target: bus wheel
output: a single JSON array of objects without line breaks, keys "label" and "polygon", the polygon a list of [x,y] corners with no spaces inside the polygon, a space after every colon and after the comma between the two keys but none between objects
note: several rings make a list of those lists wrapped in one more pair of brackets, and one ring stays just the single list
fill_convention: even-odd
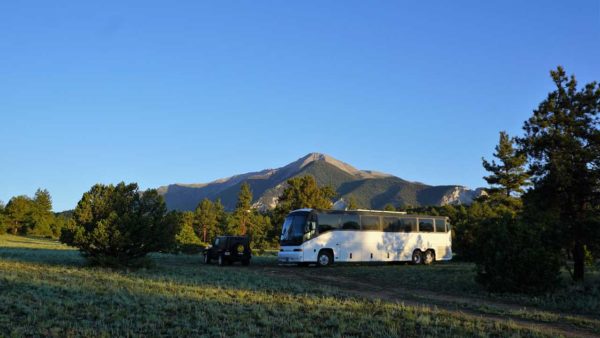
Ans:
[{"label": "bus wheel", "polygon": [[412,257],[412,264],[421,264],[423,260],[422,253],[421,251],[417,249],[417,250],[414,251]]},{"label": "bus wheel", "polygon": [[317,262],[318,266],[324,267],[329,266],[332,264],[333,260],[333,258],[331,254],[327,251],[320,251],[318,255]]},{"label": "bus wheel", "polygon": [[220,266],[224,266],[226,262],[225,261],[224,257],[221,255],[219,255],[218,260],[218,265]]},{"label": "bus wheel", "polygon": [[432,264],[434,262],[435,258],[435,253],[432,251],[434,250],[427,250],[424,254],[423,260],[423,264],[428,265]]},{"label": "bus wheel", "polygon": [[204,258],[204,262],[205,264],[209,264],[210,262],[210,258],[207,253],[206,255],[205,253]]}]

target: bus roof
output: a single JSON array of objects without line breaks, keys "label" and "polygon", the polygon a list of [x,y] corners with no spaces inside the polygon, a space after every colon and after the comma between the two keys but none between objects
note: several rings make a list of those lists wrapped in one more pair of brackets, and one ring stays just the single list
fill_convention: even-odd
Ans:
[{"label": "bus roof", "polygon": [[360,214],[369,215],[378,214],[384,216],[386,215],[391,216],[397,216],[420,217],[443,218],[449,218],[446,216],[442,216],[440,215],[436,216],[432,215],[416,214],[407,214],[406,212],[396,211],[390,211],[374,210],[364,209],[342,210],[314,209],[309,208],[304,208],[291,211],[290,213],[299,212],[313,212],[311,211],[326,213],[342,214],[346,213],[353,214]]}]

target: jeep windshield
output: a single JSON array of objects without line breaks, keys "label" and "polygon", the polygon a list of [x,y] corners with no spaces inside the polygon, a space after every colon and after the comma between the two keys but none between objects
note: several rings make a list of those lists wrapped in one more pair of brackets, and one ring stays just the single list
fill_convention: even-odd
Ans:
[{"label": "jeep windshield", "polygon": [[286,217],[282,229],[282,233],[280,239],[280,245],[301,245],[306,228],[308,212],[296,212],[291,214]]}]

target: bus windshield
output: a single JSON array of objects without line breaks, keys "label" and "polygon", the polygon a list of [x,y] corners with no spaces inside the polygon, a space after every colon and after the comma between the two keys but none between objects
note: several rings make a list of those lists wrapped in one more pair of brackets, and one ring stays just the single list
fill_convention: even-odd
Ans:
[{"label": "bus windshield", "polygon": [[308,213],[295,213],[286,217],[282,228],[281,241],[281,245],[298,245],[302,243],[303,236],[305,232],[305,228],[307,223],[307,217]]}]

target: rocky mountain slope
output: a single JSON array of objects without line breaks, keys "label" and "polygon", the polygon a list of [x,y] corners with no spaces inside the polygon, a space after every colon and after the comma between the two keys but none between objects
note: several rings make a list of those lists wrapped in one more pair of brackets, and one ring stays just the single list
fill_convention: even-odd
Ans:
[{"label": "rocky mountain slope", "polygon": [[285,186],[286,180],[293,177],[307,175],[313,175],[320,185],[330,185],[337,191],[338,197],[347,200],[352,196],[361,207],[379,209],[390,203],[396,206],[409,205],[415,206],[455,204],[469,204],[473,199],[481,194],[481,189],[470,190],[462,186],[453,185],[443,186],[432,186],[421,183],[407,181],[392,175],[373,171],[359,170],[350,165],[325,154],[311,153],[283,167],[242,174],[204,184],[173,184],[158,188],[159,193],[163,195],[169,208],[179,210],[193,210],[202,199],[207,198],[214,200],[220,198],[226,209],[230,210],[235,207],[238,192],[242,183],[247,182],[251,187],[254,197],[254,206],[261,208],[271,208],[275,206],[278,197]]}]

